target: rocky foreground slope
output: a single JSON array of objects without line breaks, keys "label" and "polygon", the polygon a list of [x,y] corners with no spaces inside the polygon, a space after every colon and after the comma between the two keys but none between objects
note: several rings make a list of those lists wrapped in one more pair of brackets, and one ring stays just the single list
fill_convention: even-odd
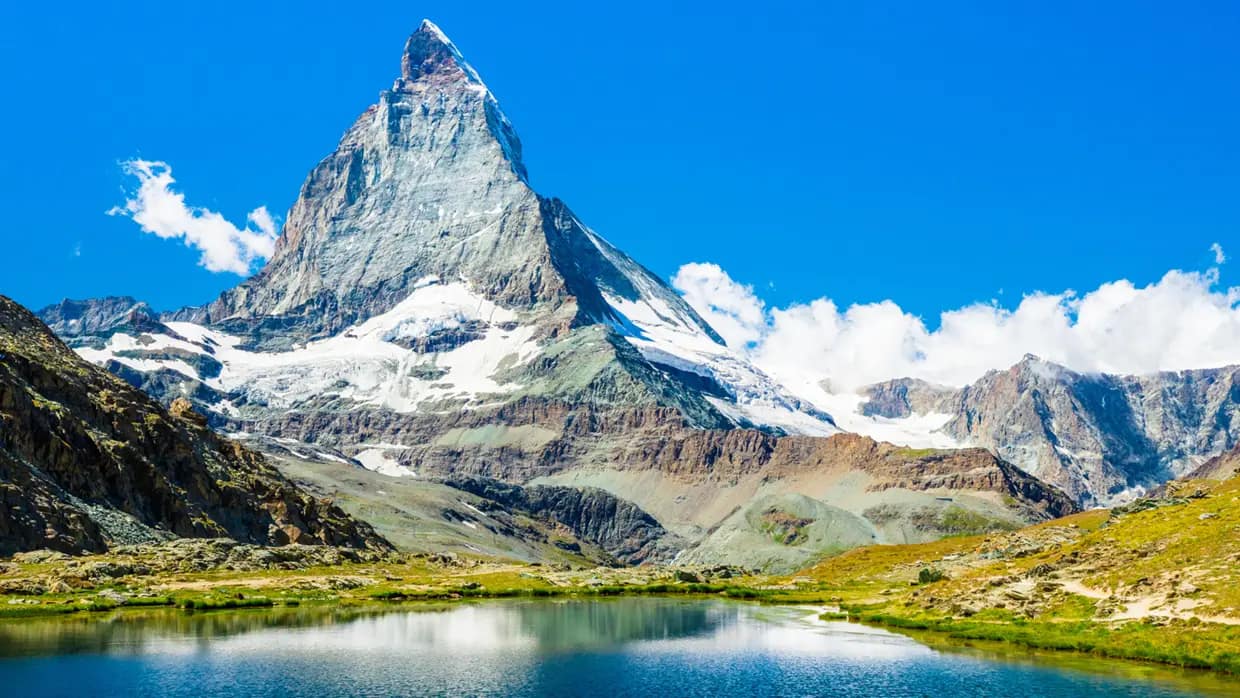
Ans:
[{"label": "rocky foreground slope", "polygon": [[188,537],[228,537],[242,542],[268,544],[310,543],[385,549],[389,545],[365,523],[358,522],[328,502],[312,498],[285,479],[260,455],[214,434],[183,400],[168,411],[139,390],[77,356],[28,311],[0,295],[0,502],[0,553],[45,548],[63,551],[102,550],[114,544]]},{"label": "rocky foreground slope", "polygon": [[1184,479],[1225,480],[1240,475],[1240,444],[1204,462],[1186,475]]}]

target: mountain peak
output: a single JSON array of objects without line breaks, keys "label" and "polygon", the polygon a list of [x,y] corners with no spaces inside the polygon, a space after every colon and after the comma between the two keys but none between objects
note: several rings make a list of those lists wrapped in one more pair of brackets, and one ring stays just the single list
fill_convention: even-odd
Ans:
[{"label": "mountain peak", "polygon": [[440,28],[428,19],[424,19],[418,28],[406,41],[401,66],[401,76],[403,80],[412,81],[434,77],[461,77],[479,85],[483,84],[477,73],[465,60],[455,45]]}]

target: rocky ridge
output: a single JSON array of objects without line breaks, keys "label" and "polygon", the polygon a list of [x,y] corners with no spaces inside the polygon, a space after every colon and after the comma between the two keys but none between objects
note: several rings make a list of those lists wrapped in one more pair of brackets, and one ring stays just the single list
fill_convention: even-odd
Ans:
[{"label": "rocky ridge", "polygon": [[938,430],[966,444],[983,447],[1069,493],[1084,507],[1124,502],[1185,473],[1240,441],[1240,366],[1129,376],[1079,373],[1030,355],[1007,371],[992,371],[973,384],[954,391],[913,379],[900,379],[868,387],[863,412],[898,419],[914,414],[945,413],[948,419]]},{"label": "rocky ridge", "polygon": [[658,521],[635,505],[600,489],[545,486],[518,486],[484,478],[456,477],[445,480],[446,485],[474,494],[498,505],[518,509],[565,527],[575,535],[600,547],[623,564],[670,563],[684,546],[684,542],[668,532]]}]

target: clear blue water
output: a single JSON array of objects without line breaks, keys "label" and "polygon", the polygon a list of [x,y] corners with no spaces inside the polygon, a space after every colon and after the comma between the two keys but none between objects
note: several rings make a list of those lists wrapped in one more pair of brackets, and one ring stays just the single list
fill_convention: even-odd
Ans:
[{"label": "clear blue water", "polygon": [[1240,694],[1240,685],[1215,676],[1084,658],[986,654],[975,650],[937,651],[907,637],[853,624],[816,622],[808,609],[770,608],[722,602],[660,599],[621,599],[604,601],[493,602],[374,613],[310,610],[190,614],[169,611],[119,614],[109,619],[59,619],[0,623],[0,696],[392,696],[397,695],[578,696],[707,696],[726,695],[946,697],[1171,696]]}]

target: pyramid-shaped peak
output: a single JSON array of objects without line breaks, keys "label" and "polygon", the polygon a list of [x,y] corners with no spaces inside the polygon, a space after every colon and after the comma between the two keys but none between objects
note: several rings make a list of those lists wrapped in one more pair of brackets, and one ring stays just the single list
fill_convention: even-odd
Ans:
[{"label": "pyramid-shaped peak", "polygon": [[440,42],[447,45],[452,45],[451,41],[441,29],[433,22],[429,19],[423,19],[415,33],[425,33],[430,35],[435,38]]},{"label": "pyramid-shaped peak", "polygon": [[431,76],[450,78],[459,77],[482,85],[481,80],[476,72],[465,60],[454,44],[440,28],[428,19],[424,19],[418,28],[407,40],[402,58],[402,79],[410,81],[417,80]]}]

